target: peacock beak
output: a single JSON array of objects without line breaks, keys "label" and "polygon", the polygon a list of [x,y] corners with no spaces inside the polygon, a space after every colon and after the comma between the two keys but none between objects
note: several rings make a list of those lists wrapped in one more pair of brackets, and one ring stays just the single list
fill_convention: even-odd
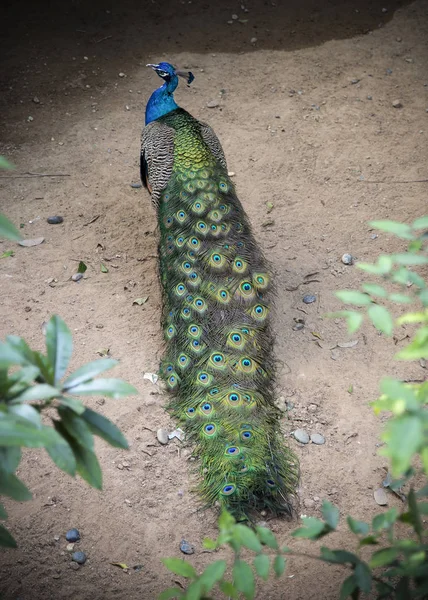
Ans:
[{"label": "peacock beak", "polygon": [[155,70],[159,68],[159,65],[155,64],[146,64],[146,67],[149,67]]}]

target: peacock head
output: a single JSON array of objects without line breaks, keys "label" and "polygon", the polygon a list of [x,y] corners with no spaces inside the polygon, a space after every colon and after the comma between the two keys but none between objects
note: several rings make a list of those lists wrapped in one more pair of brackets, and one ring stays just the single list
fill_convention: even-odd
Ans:
[{"label": "peacock head", "polygon": [[157,74],[160,77],[167,83],[168,83],[178,76],[183,77],[186,81],[189,86],[194,79],[194,75],[189,71],[185,71],[177,70],[174,66],[166,62],[162,62],[158,64],[148,64],[145,66],[152,68]]}]

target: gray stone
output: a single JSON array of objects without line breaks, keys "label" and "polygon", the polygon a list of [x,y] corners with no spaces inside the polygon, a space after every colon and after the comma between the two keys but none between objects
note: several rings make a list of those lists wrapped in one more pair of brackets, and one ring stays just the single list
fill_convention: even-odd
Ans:
[{"label": "gray stone", "polygon": [[302,429],[297,429],[299,430],[295,430],[293,434],[295,439],[299,442],[303,444],[308,444],[309,442],[309,437],[308,433],[304,430]]},{"label": "gray stone", "polygon": [[315,433],[310,435],[311,442],[317,445],[322,445],[325,443],[325,439],[321,434]]},{"label": "gray stone", "polygon": [[352,265],[353,263],[353,258],[351,254],[347,253],[345,253],[342,257],[341,259],[342,263],[348,265]]},{"label": "gray stone", "polygon": [[209,108],[215,108],[219,106],[219,102],[216,100],[212,100],[206,103],[208,104],[206,106]]},{"label": "gray stone", "polygon": [[157,438],[159,442],[163,445],[169,444],[168,443],[168,439],[169,441],[168,435],[168,431],[164,429],[160,428],[162,429],[158,429],[157,434]]}]

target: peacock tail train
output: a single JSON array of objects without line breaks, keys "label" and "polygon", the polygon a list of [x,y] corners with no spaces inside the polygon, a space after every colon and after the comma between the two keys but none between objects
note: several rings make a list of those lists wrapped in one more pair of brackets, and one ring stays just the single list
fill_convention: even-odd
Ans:
[{"label": "peacock tail train", "polygon": [[239,518],[245,518],[254,510],[268,509],[274,513],[291,512],[290,496],[295,492],[298,476],[297,460],[285,444],[280,429],[280,412],[274,403],[274,360],[272,354],[273,338],[270,324],[273,290],[271,273],[251,231],[250,225],[230,179],[221,146],[212,130],[178,107],[152,120],[143,131],[142,158],[142,176],[157,206],[160,235],[159,252],[164,304],[163,319],[166,353],[160,368],[160,373],[171,393],[168,408],[184,429],[187,437],[194,445],[194,455],[198,457],[199,492],[207,507],[215,504],[226,508]]}]

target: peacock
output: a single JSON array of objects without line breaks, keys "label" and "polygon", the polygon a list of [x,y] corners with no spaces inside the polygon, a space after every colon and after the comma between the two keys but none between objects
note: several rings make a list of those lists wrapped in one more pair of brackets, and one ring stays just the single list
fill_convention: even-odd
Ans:
[{"label": "peacock", "polygon": [[228,173],[224,152],[211,126],[197,120],[175,102],[174,95],[180,75],[190,84],[194,78],[193,73],[180,71],[167,62],[149,65],[165,83],[151,95],[146,107],[140,162],[142,183],[149,191],[157,212],[160,233],[159,252],[159,269],[163,292],[163,325],[166,349],[159,372],[171,394],[167,408],[184,429],[187,439],[193,442],[199,478],[197,488],[205,506],[221,506],[240,519],[246,519],[264,509],[277,514],[292,512],[292,497],[298,482],[298,460],[284,442],[279,423],[280,413],[274,402],[274,360],[272,354],[273,338],[270,322],[273,292],[272,275],[252,233],[250,225]]}]

